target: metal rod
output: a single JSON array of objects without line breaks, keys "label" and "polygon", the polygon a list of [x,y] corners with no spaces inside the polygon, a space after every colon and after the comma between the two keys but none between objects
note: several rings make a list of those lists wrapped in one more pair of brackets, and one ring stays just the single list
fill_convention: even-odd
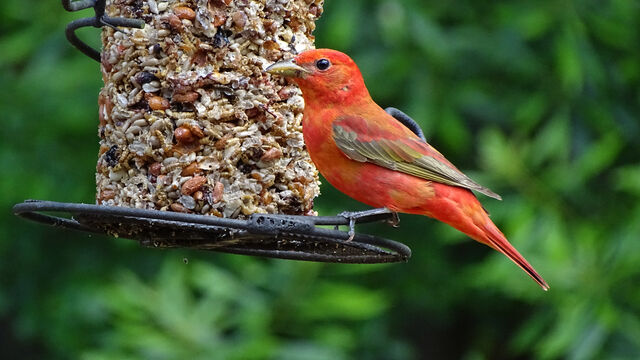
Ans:
[{"label": "metal rod", "polygon": [[101,61],[101,55],[100,51],[96,50],[78,38],[76,30],[83,27],[94,27],[99,28],[105,25],[115,28],[120,27],[143,28],[145,24],[143,20],[137,19],[132,19],[117,17],[110,17],[105,14],[106,0],[86,0],[80,1],[62,0],[63,7],[68,11],[77,11],[93,7],[95,13],[94,17],[78,19],[73,21],[67,25],[65,32],[67,38],[70,43],[84,54],[99,62]]},{"label": "metal rod", "polygon": [[68,41],[80,51],[84,54],[95,60],[99,62],[101,61],[101,53],[79,39],[75,32],[79,28],[90,26],[95,26],[96,22],[96,18],[81,18],[73,21],[67,25],[65,32]]},{"label": "metal rod", "polygon": [[387,107],[385,110],[386,112],[407,127],[424,141],[426,142],[426,139],[422,130],[415,120],[414,120],[409,116],[400,110],[396,108],[392,107]]},{"label": "metal rod", "polygon": [[64,9],[70,12],[78,11],[92,7],[94,7],[96,3],[96,0],[84,0],[80,1],[66,0],[62,0],[62,5]]}]

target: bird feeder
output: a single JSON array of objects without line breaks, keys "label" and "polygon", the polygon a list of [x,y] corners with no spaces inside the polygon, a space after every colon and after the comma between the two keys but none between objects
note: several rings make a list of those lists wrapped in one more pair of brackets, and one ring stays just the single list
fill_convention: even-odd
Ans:
[{"label": "bird feeder", "polygon": [[[236,0],[151,0],[145,1],[63,0],[64,8],[70,12],[93,8],[95,16],[74,21],[66,28],[69,41],[86,55],[100,62],[104,85],[99,95],[99,127],[100,148],[96,168],[96,204],[74,204],[43,201],[27,201],[14,207],[16,215],[56,226],[135,239],[145,246],[164,247],[184,247],[280,258],[318,261],[363,263],[405,261],[410,257],[410,249],[402,244],[373,236],[353,233],[355,222],[386,221],[392,219],[392,213],[380,209],[358,214],[351,213],[330,217],[318,217],[313,208],[313,200],[319,193],[317,172],[306,151],[301,132],[301,123],[304,104],[299,88],[262,71],[270,64],[314,47],[315,20],[322,14],[322,0],[262,1]],[[93,49],[76,37],[75,30],[87,26],[102,27],[102,52]],[[420,128],[402,113],[394,114],[418,133]],[[339,225],[350,225],[350,232],[338,230]],[[49,215],[42,212],[71,214],[66,217]]]}]

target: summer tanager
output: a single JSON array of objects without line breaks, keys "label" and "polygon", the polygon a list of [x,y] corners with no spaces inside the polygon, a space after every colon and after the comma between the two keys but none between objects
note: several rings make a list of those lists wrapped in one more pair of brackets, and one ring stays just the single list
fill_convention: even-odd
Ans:
[{"label": "summer tanager", "polygon": [[377,105],[370,96],[359,69],[353,60],[341,52],[327,49],[305,51],[292,60],[275,63],[265,70],[270,74],[290,77],[300,88],[304,98],[303,135],[310,157],[326,180],[342,192],[359,201],[374,207],[385,207],[391,211],[429,216],[448,224],[478,241],[491,247],[507,256],[530,276],[545,290],[549,288],[546,282],[507,240],[500,230],[493,223],[472,190],[500,200],[500,196],[473,181],[454,166],[440,153]]}]

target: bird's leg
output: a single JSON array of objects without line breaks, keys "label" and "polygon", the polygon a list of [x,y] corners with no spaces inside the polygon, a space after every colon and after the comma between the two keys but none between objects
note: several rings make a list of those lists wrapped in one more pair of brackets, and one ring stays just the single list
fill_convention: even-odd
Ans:
[{"label": "bird's leg", "polygon": [[390,210],[386,208],[377,208],[368,210],[353,212],[346,211],[337,215],[345,218],[349,220],[349,229],[348,233],[349,237],[346,241],[351,241],[355,236],[355,225],[357,221],[361,221],[368,218],[380,218],[380,220],[383,220],[391,215],[390,223],[395,227],[398,224],[399,220],[397,213]]},{"label": "bird's leg", "polygon": [[392,216],[392,219],[388,220],[388,222],[392,227],[397,228],[399,225],[400,219],[398,213],[399,212],[391,212]]}]

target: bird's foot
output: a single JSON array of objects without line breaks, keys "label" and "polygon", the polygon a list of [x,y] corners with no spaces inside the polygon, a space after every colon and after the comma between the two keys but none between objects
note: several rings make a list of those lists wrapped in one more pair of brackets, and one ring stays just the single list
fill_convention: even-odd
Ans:
[{"label": "bird's foot", "polygon": [[[392,226],[396,227],[399,222],[399,218],[397,213],[390,210],[386,208],[377,208],[368,210],[352,212],[348,211],[345,211],[337,215],[346,218],[349,222],[349,229],[348,233],[349,237],[346,241],[351,241],[355,236],[355,223],[364,219],[377,218],[388,221]],[[389,217],[390,214],[392,219],[384,219]]]},{"label": "bird's foot", "polygon": [[392,218],[386,221],[391,225],[391,226],[395,228],[399,227],[400,218],[399,217],[398,212],[391,212],[392,216]]}]

